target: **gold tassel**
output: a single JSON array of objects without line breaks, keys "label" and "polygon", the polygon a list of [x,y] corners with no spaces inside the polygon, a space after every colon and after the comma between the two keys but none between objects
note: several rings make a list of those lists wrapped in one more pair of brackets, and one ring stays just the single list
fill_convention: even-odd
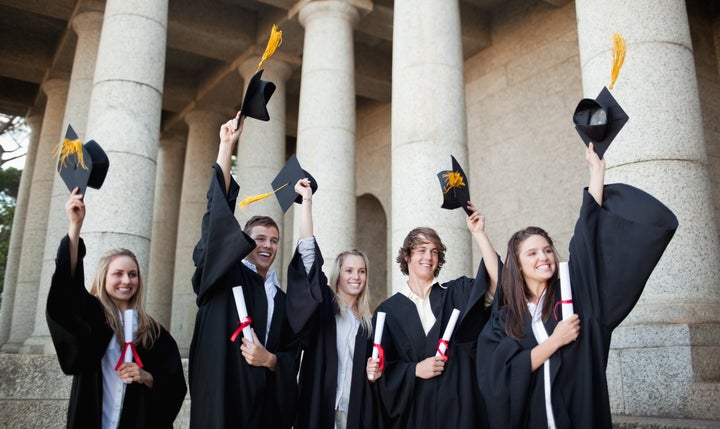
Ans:
[{"label": "gold tassel", "polygon": [[287,183],[270,192],[263,194],[254,195],[247,197],[238,203],[241,208],[245,208],[248,205],[255,202],[263,200],[274,194],[276,192],[282,189],[288,185]]},{"label": "gold tassel", "polygon": [[613,35],[613,65],[611,77],[611,81],[609,89],[613,89],[614,85],[624,61],[626,52],[626,44],[624,39],[621,35],[617,33]]},{"label": "gold tassel", "polygon": [[442,194],[448,193],[450,189],[457,187],[462,187],[466,186],[463,179],[462,175],[458,172],[447,172],[442,175],[447,184],[446,188]]},{"label": "gold tassel", "polygon": [[83,144],[80,139],[72,140],[65,138],[62,142],[57,145],[53,151],[52,156],[55,157],[59,157],[59,161],[62,167],[65,167],[65,162],[68,157],[73,154],[77,155],[78,163],[83,169],[87,170],[88,168],[84,162],[83,150],[82,149]]},{"label": "gold tassel", "polygon": [[272,56],[276,49],[281,45],[282,41],[282,31],[278,30],[277,25],[273,25],[269,39],[266,48],[258,65],[257,71],[261,69],[265,61],[271,56]]}]

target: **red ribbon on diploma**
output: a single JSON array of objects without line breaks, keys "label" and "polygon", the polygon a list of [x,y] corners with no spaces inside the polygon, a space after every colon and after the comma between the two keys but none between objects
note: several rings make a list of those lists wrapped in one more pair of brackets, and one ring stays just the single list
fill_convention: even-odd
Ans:
[{"label": "red ribbon on diploma", "polygon": [[440,346],[444,344],[446,351],[450,352],[449,351],[449,344],[448,340],[444,340],[442,338],[438,340],[438,344],[437,351],[443,359],[443,360],[448,361],[448,357],[446,353],[443,353]]},{"label": "red ribbon on diploma", "polygon": [[244,321],[240,322],[239,320],[238,325],[238,327],[234,332],[230,339],[232,341],[230,342],[235,342],[236,339],[245,327],[249,326],[252,322],[252,318],[249,316],[247,316]]},{"label": "red ribbon on diploma", "polygon": [[384,351],[381,344],[375,343],[372,346],[378,350],[379,368],[379,370],[381,373],[384,369]]},{"label": "red ribbon on diploma", "polygon": [[573,300],[571,299],[567,300],[560,300],[557,302],[556,303],[553,310],[554,317],[556,321],[559,320],[557,316],[556,311],[558,306],[564,304],[573,304]]},{"label": "red ribbon on diploma", "polygon": [[120,367],[124,361],[124,357],[128,348],[130,348],[132,352],[135,361],[138,367],[142,368],[143,364],[139,356],[133,343],[131,342],[126,342],[123,347],[121,352],[120,357],[114,369],[117,371]]}]

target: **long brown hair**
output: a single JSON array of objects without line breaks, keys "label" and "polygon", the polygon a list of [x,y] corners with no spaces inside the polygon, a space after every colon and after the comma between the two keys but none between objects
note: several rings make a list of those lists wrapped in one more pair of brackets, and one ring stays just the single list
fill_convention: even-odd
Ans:
[{"label": "long brown hair", "polygon": [[330,284],[335,294],[335,299],[340,310],[340,314],[344,317],[345,310],[344,305],[340,305],[338,297],[339,280],[344,261],[347,256],[360,256],[364,261],[366,273],[365,284],[356,301],[358,312],[360,316],[360,321],[369,336],[372,332],[372,321],[371,323],[372,314],[369,303],[369,262],[367,257],[364,252],[356,249],[352,249],[341,252],[335,259],[332,268],[330,279]]},{"label": "long brown hair", "polygon": [[92,284],[90,293],[98,298],[103,307],[107,323],[115,333],[120,344],[125,343],[123,324],[119,317],[120,310],[107,293],[105,286],[110,263],[118,257],[126,256],[132,259],[137,269],[138,277],[138,286],[136,292],[129,301],[128,308],[136,310],[138,326],[134,341],[135,345],[140,344],[146,349],[150,349],[160,333],[160,325],[146,313],[143,306],[144,286],[137,259],[134,253],[126,249],[119,248],[110,250],[101,256]]},{"label": "long brown hair", "polygon": [[542,320],[547,321],[553,311],[554,300],[559,282],[557,269],[558,259],[557,253],[552,240],[545,230],[531,226],[519,231],[512,235],[507,246],[507,253],[502,271],[501,284],[503,296],[503,303],[507,310],[507,319],[505,325],[506,334],[516,339],[521,337],[523,327],[530,316],[527,307],[527,303],[532,294],[524,279],[519,258],[519,250],[522,243],[531,236],[538,235],[546,239],[551,247],[555,258],[556,269],[546,287],[544,303],[542,309]]}]

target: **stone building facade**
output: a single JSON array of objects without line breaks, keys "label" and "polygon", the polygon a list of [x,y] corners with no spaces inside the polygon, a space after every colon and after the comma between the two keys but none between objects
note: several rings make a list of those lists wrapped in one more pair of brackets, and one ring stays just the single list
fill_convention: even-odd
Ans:
[{"label": "stone building facade", "polygon": [[[508,236],[529,224],[542,226],[553,236],[564,260],[588,175],[583,147],[570,118],[580,98],[593,98],[610,82],[612,35],[619,32],[627,40],[627,56],[613,93],[631,118],[606,155],[608,165],[607,182],[625,182],[649,191],[676,212],[681,225],[632,314],[614,333],[608,372],[612,409],[617,427],[720,427],[720,239],[720,6],[711,0],[216,0],[201,2],[189,0],[0,0],[0,110],[27,117],[32,133],[10,244],[0,320],[0,425],[62,427],[70,381],[59,371],[45,321],[44,310],[57,245],[67,226],[63,205],[68,193],[53,170],[52,150],[70,123],[83,140],[94,139],[107,151],[112,165],[102,190],[87,192],[88,216],[82,233],[88,247],[87,272],[91,273],[102,249],[125,246],[137,252],[147,282],[147,310],[172,332],[186,356],[196,311],[191,284],[193,246],[197,240],[220,124],[235,115],[245,83],[254,72],[273,23],[283,31],[283,45],[265,65],[264,77],[278,86],[269,104],[270,122],[247,120],[237,152],[237,176],[242,196],[266,192],[273,177],[293,152],[320,185],[314,201],[318,240],[327,258],[350,246],[370,254],[370,283],[374,304],[397,290],[403,281],[394,259],[403,237],[416,225],[435,226],[449,249],[440,280],[471,274],[480,257],[467,232],[462,211],[442,211],[437,172],[449,168],[452,154],[468,172],[472,199],[486,216],[489,236],[502,256]],[[236,212],[241,224],[253,214],[266,213],[281,221],[283,245],[275,266],[282,278],[297,236],[292,208],[284,215],[272,198]],[[187,424],[187,406],[180,416],[180,427]]]}]

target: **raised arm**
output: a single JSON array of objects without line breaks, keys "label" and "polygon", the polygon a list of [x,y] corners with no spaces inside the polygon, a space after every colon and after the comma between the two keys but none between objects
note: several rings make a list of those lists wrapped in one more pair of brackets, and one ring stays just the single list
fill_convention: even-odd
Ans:
[{"label": "raised arm", "polygon": [[297,193],[302,196],[302,202],[300,210],[299,239],[303,239],[312,237],[314,233],[313,229],[312,210],[312,190],[310,186],[310,179],[305,178],[298,181],[294,188]]},{"label": "raised arm", "polygon": [[69,199],[65,204],[65,208],[68,215],[69,223],[68,233],[71,268],[70,275],[74,277],[78,259],[80,233],[86,212],[82,194],[79,194],[79,189],[76,187],[73,191]]},{"label": "raised arm", "polygon": [[[220,143],[216,162],[221,168],[223,172],[225,188],[225,194],[227,194],[230,186],[230,181],[231,161],[234,149],[234,146],[242,132],[244,117],[238,112],[237,117],[228,121],[221,126],[219,136],[220,134]],[[237,124],[238,128],[234,129]]]},{"label": "raised arm", "polygon": [[467,227],[473,236],[479,247],[483,261],[489,277],[488,293],[493,296],[495,295],[499,274],[499,268],[497,254],[494,248],[490,242],[485,230],[485,220],[484,215],[480,214],[469,200],[467,206],[474,213],[466,218]]},{"label": "raised arm", "polygon": [[590,176],[588,188],[588,192],[593,196],[598,205],[602,205],[604,182],[605,173],[606,167],[605,160],[600,158],[594,150],[594,146],[591,142],[587,147],[585,156],[586,160],[590,166]]}]

